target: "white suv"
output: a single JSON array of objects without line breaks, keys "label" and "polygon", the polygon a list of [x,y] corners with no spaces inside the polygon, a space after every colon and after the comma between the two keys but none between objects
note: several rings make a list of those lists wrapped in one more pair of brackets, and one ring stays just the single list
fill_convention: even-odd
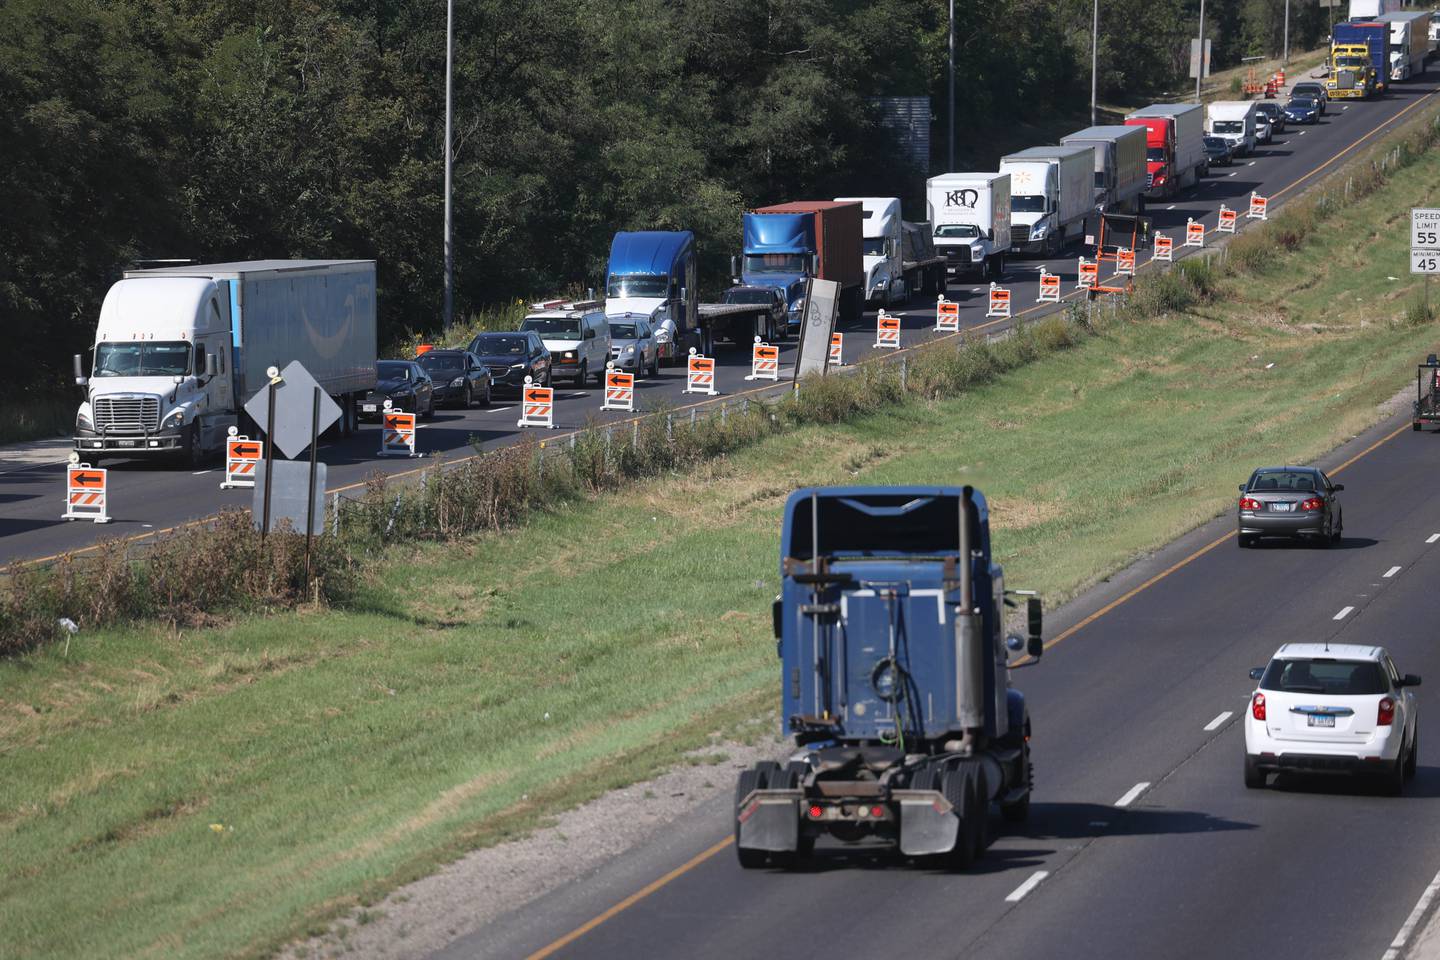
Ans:
[{"label": "white suv", "polygon": [[583,386],[592,377],[597,386],[603,384],[605,369],[612,350],[610,330],[600,301],[570,301],[557,300],[533,304],[534,312],[527,316],[521,327],[522,331],[536,331],[552,354],[551,379],[572,379],[577,386]]},{"label": "white suv", "polygon": [[1417,701],[1410,688],[1420,685],[1421,677],[1399,673],[1384,647],[1348,644],[1292,643],[1281,646],[1267,667],[1251,670],[1251,678],[1259,681],[1245,718],[1245,786],[1263,788],[1269,772],[1289,771],[1376,774],[1382,777],[1388,793],[1398,795],[1415,772],[1418,753]]}]

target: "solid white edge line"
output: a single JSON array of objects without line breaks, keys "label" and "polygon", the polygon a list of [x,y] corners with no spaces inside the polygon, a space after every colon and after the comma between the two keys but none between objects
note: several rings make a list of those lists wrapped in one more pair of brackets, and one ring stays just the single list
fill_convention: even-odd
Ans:
[{"label": "solid white edge line", "polygon": [[1384,955],[1387,958],[1398,956],[1398,951],[1404,947],[1419,921],[1430,905],[1440,887],[1440,871],[1434,877],[1424,891]]},{"label": "solid white edge line", "polygon": [[1439,540],[1440,540],[1440,533],[1436,533],[1431,535],[1424,541],[1428,544],[1432,544]]},{"label": "solid white edge line", "polygon": [[1145,791],[1150,786],[1150,782],[1147,781],[1138,783],[1123,795],[1120,799],[1115,802],[1114,806],[1121,808],[1127,807]]},{"label": "solid white edge line", "polygon": [[1221,713],[1202,729],[1207,732],[1213,731],[1222,725],[1232,716],[1233,712],[1228,710]]},{"label": "solid white edge line", "polygon": [[1045,879],[1050,875],[1048,871],[1039,870],[1035,872],[1018,887],[1005,897],[1005,901],[1013,903],[1021,900],[1032,891]]},{"label": "solid white edge line", "polygon": [[1340,610],[1332,619],[1336,621],[1342,620],[1354,610],[1354,606],[1347,605]]},{"label": "solid white edge line", "polygon": [[1401,566],[1393,566],[1383,575],[1383,578],[1390,578],[1392,577],[1401,570]]}]

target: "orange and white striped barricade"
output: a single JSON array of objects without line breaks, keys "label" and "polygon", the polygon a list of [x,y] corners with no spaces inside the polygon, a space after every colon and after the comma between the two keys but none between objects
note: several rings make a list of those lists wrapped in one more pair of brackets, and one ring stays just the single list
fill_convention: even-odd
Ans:
[{"label": "orange and white striped barricade", "polygon": [[718,395],[715,384],[714,359],[699,354],[693,346],[689,352],[686,385],[683,392],[687,394],[700,394],[712,396]]},{"label": "orange and white striped barricade", "polygon": [[900,349],[900,342],[901,322],[898,317],[889,315],[882,310],[877,315],[877,330],[875,348]]},{"label": "orange and white striped barricade", "polygon": [[1228,208],[1222,204],[1219,211],[1219,216],[1217,228],[1217,232],[1234,234],[1236,231],[1236,223],[1237,211]]},{"label": "orange and white striped barricade", "polygon": [[828,361],[831,366],[844,366],[843,357],[843,334],[839,332],[833,332],[830,341],[829,348]]},{"label": "orange and white striped barricade", "polygon": [[221,489],[254,488],[256,469],[263,455],[263,443],[238,434],[237,428],[231,426],[226,443],[226,456],[225,479],[220,485]]},{"label": "orange and white striped barricade", "polygon": [[1093,289],[1098,283],[1098,261],[1087,261],[1082,256],[1078,262],[1078,270],[1077,289]]},{"label": "orange and white striped barricade", "polygon": [[1203,223],[1197,222],[1192,218],[1187,218],[1186,233],[1186,237],[1183,246],[1190,247],[1204,247],[1204,241],[1205,229]]},{"label": "orange and white striped barricade", "polygon": [[1122,247],[1117,250],[1117,258],[1116,275],[1134,276],[1136,272],[1136,255],[1134,250]]},{"label": "orange and white striped barricade", "polygon": [[526,376],[522,390],[521,416],[517,423],[517,427],[538,427],[548,429],[555,429],[553,416],[554,391],[552,387],[532,385],[532,377]]},{"label": "orange and white striped barricade", "polygon": [[1173,262],[1173,239],[1164,234],[1156,233],[1154,239],[1154,244],[1153,259],[1157,261],[1169,262]]},{"label": "orange and white striped barricade", "polygon": [[1264,220],[1268,219],[1267,215],[1268,203],[1268,198],[1258,196],[1252,192],[1247,218]]},{"label": "orange and white striped barricade", "polygon": [[393,410],[387,401],[382,413],[381,445],[378,452],[378,456],[402,456],[413,457],[418,456],[416,432],[416,414]]},{"label": "orange and white striped barricade", "polygon": [[745,379],[750,381],[759,380],[779,381],[779,350],[777,346],[770,345],[757,336],[752,347],[752,372]]},{"label": "orange and white striped barricade", "polygon": [[634,412],[634,375],[616,370],[612,361],[607,366],[605,377],[605,390],[601,410],[612,410]]},{"label": "orange and white striped barricade", "polygon": [[107,511],[107,471],[102,468],[94,468],[88,464],[79,462],[78,455],[72,454],[67,469],[66,509],[61,519],[70,520],[90,520],[96,523],[107,523],[111,521]]},{"label": "orange and white striped barricade", "polygon": [[1060,298],[1060,277],[1055,274],[1048,273],[1043,264],[1040,269],[1039,290],[1036,303],[1058,303]]},{"label": "orange and white striped barricade", "polygon": [[1011,298],[1009,290],[1000,286],[992,281],[990,285],[989,296],[989,304],[986,317],[1000,317],[1007,318],[1011,316]]},{"label": "orange and white striped barricade", "polygon": [[942,294],[937,301],[937,308],[935,332],[959,332],[959,302],[949,301]]}]

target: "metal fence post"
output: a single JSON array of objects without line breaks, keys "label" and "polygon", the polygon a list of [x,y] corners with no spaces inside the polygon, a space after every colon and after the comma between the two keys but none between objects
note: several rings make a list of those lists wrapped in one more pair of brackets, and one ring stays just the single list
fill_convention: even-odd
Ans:
[{"label": "metal fence post", "polygon": [[667,413],[666,422],[666,438],[667,442],[673,442],[673,414]]},{"label": "metal fence post", "polygon": [[341,495],[337,490],[332,496],[332,536],[338,537],[340,530],[340,521]]},{"label": "metal fence post", "polygon": [[900,366],[900,388],[903,394],[907,390],[908,370],[908,355],[902,355]]}]

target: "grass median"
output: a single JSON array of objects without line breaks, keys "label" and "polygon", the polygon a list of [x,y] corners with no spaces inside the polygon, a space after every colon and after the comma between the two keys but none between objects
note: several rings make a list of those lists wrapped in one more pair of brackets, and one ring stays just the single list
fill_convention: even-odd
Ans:
[{"label": "grass median", "polygon": [[[1422,158],[1393,184],[1326,219],[1297,251],[1218,282],[1219,296],[1160,319],[1116,323],[1084,342],[949,400],[903,402],[839,425],[798,427],[706,464],[535,513],[516,531],[388,549],[344,609],[315,608],[190,630],[141,627],[90,632],[0,664],[0,922],[13,957],[258,956],[470,848],[525,831],[553,812],[675,761],[684,751],[769,710],[776,676],[768,604],[777,589],[779,509],[788,491],[802,484],[975,483],[990,497],[1008,583],[1041,589],[1052,605],[1229,505],[1235,485],[1256,462],[1311,458],[1377,419],[1379,404],[1413,382],[1414,362],[1435,347],[1436,330],[1407,308],[1417,291],[1382,235],[1387,218],[1440,185],[1440,157]],[[1374,240],[1373,256],[1330,270],[1312,252],[1340,250],[1358,231]]]}]

